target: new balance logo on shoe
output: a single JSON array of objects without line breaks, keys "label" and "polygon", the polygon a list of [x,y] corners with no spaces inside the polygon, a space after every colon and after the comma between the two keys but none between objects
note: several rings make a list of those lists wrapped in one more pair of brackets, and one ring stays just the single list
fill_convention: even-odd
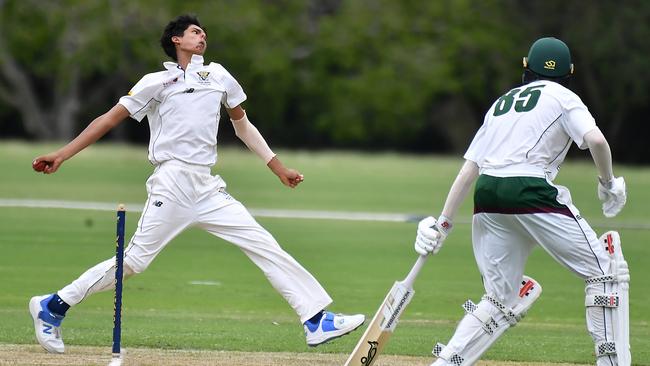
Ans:
[{"label": "new balance logo on shoe", "polygon": [[306,338],[308,346],[314,347],[349,333],[361,326],[365,320],[364,316],[360,314],[354,315],[335,314],[326,310],[323,314],[320,320],[317,324],[313,324],[308,321],[304,323]]},{"label": "new balance logo on shoe", "polygon": [[48,304],[55,294],[45,295],[32,297],[29,302],[29,310],[33,320],[36,338],[39,344],[47,351],[53,353],[64,353],[65,347],[62,339],[61,324],[64,316],[59,316],[50,312],[48,308]]}]

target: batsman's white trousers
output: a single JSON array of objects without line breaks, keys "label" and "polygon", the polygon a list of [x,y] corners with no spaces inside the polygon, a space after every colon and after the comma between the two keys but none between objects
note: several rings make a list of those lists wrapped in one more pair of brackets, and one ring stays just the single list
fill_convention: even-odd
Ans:
[{"label": "batsman's white trousers", "polygon": [[528,257],[534,246],[539,245],[559,263],[584,280],[590,277],[601,276],[607,273],[610,265],[610,259],[595,233],[585,220],[579,215],[575,207],[570,204],[568,206],[574,215],[573,217],[558,213],[516,214],[476,213],[473,217],[472,235],[475,258],[484,280],[484,286],[487,293],[496,296],[500,301],[509,306],[513,306],[517,297],[519,282],[524,274],[524,268]]},{"label": "batsman's white trousers", "polygon": [[[565,187],[556,186],[570,213],[503,214],[495,213],[476,213],[473,217],[472,231],[474,255],[482,276],[486,293],[495,297],[508,307],[513,307],[517,299],[518,290],[528,256],[535,246],[539,245],[559,263],[583,280],[609,273],[611,259],[599,241],[597,235],[570,201],[570,196]],[[595,343],[609,341],[606,328],[611,314],[600,307],[587,307],[586,312],[586,321],[588,330]],[[585,291],[587,295],[606,292],[605,283],[587,285]],[[581,296],[577,301],[584,302]],[[465,334],[460,329],[459,334]]]},{"label": "batsman's white trousers", "polygon": [[[125,251],[125,267],[136,273],[142,272],[171,240],[188,227],[196,226],[237,246],[259,267],[275,289],[282,295],[296,312],[303,323],[333,302],[331,298],[315,278],[292,257],[282,249],[272,235],[257,223],[244,206],[225,191],[225,182],[218,176],[212,176],[208,167],[191,165],[172,160],[159,164],[147,182],[148,197],[136,231]],[[94,292],[106,290],[114,287],[114,257],[91,268],[70,284],[57,293],[68,305],[75,305]]]}]

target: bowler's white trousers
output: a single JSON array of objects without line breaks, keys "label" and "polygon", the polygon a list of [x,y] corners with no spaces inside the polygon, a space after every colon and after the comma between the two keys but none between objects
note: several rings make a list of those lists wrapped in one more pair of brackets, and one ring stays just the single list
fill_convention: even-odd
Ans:
[{"label": "bowler's white trousers", "polygon": [[[125,252],[125,272],[142,273],[170,241],[188,227],[196,226],[237,246],[259,267],[275,289],[282,295],[296,312],[303,323],[333,301],[317,280],[293,258],[281,248],[272,235],[257,223],[244,206],[225,191],[225,182],[218,176],[211,176],[209,167],[192,165],[172,160],[158,165],[147,182],[148,197],[136,230]],[[114,273],[115,257],[93,266],[69,285],[58,291],[58,295],[69,305],[76,305],[89,295],[96,292],[114,288]]]}]

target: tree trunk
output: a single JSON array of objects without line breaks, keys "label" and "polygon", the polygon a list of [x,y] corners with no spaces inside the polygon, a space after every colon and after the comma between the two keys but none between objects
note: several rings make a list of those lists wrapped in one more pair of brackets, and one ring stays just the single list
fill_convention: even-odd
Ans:
[{"label": "tree trunk", "polygon": [[69,80],[66,80],[67,87],[63,90],[57,90],[55,98],[55,102],[52,108],[53,121],[55,128],[55,137],[60,140],[69,141],[77,135],[76,126],[76,117],[80,108],[79,93],[80,76],[78,68],[71,68],[70,73]]},{"label": "tree trunk", "polygon": [[40,139],[48,139],[54,137],[54,130],[46,122],[46,113],[39,102],[37,95],[26,72],[18,64],[9,52],[7,47],[1,34],[0,35],[0,72],[2,76],[0,80],[0,97],[19,111],[23,119],[23,123],[27,132]]}]

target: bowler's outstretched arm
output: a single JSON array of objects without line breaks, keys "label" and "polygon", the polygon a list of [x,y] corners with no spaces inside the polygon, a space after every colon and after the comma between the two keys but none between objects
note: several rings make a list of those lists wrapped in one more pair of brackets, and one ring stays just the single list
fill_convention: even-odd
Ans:
[{"label": "bowler's outstretched arm", "polygon": [[56,172],[62,163],[101,138],[109,131],[118,125],[129,116],[129,111],[119,103],[102,115],[94,119],[78,136],[60,149],[51,153],[37,157],[32,163],[35,165],[43,161],[46,165],[42,173],[49,174]]}]

